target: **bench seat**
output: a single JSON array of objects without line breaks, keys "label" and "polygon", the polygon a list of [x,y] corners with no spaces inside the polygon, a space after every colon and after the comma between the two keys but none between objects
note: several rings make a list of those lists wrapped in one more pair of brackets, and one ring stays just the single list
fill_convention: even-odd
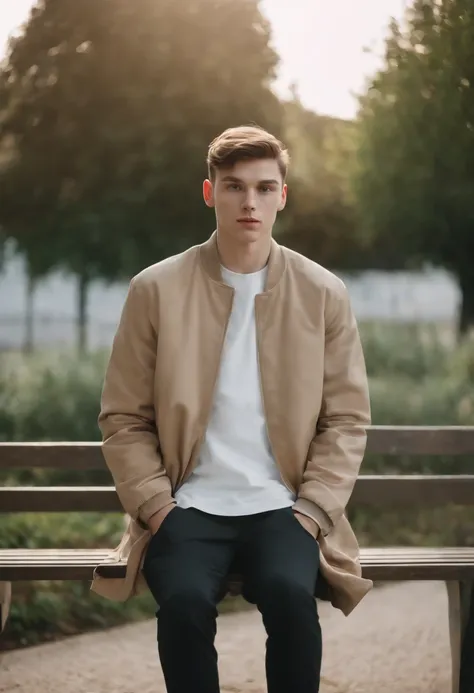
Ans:
[{"label": "bench seat", "polygon": [[[364,577],[379,581],[408,580],[474,581],[474,548],[442,548],[394,547],[372,548],[361,548],[361,562]],[[125,577],[126,562],[114,562],[109,549],[0,549],[0,581],[43,580],[90,580],[95,567],[107,560],[112,562],[101,566],[100,573],[103,577],[114,578]],[[238,582],[238,576],[230,575],[229,582]]]}]

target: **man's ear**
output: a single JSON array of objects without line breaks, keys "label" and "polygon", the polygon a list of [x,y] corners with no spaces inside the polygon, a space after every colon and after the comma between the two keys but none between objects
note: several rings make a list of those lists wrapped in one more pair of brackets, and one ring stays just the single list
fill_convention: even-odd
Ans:
[{"label": "man's ear", "polygon": [[278,211],[282,211],[285,207],[286,206],[288,189],[287,184],[284,184],[283,186],[281,198],[280,203],[278,209]]},{"label": "man's ear", "polygon": [[203,195],[205,203],[208,207],[214,207],[214,190],[212,182],[207,178],[203,183]]}]

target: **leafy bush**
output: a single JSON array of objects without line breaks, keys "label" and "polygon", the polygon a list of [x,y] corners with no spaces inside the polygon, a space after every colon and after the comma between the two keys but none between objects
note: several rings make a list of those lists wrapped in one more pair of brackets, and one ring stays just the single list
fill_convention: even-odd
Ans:
[{"label": "leafy bush", "polygon": [[418,381],[434,376],[443,377],[449,372],[449,365],[456,351],[453,344],[451,333],[437,325],[421,325],[416,323],[404,325],[380,322],[361,324],[360,328],[369,377],[380,377],[395,376],[406,377]]},{"label": "leafy bush", "polygon": [[80,441],[100,439],[97,424],[101,388],[106,362],[106,356],[102,351],[79,359],[71,353],[47,353],[24,358],[10,355],[0,358],[0,440],[19,441],[74,440]]},{"label": "leafy bush", "polygon": [[46,581],[42,582],[14,583],[10,613],[5,632],[2,636],[2,650],[32,645],[42,642],[97,629],[106,628],[151,617],[156,609],[151,594],[145,593],[125,603],[106,600],[90,591],[90,582],[61,582]]}]

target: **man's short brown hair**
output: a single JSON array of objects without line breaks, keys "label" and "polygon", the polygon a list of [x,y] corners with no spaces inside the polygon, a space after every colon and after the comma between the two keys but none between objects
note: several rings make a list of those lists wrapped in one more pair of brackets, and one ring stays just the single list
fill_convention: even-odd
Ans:
[{"label": "man's short brown hair", "polygon": [[289,162],[289,155],[285,146],[272,134],[257,126],[240,126],[227,129],[213,140],[209,146],[207,160],[210,181],[215,181],[217,170],[232,168],[237,162],[255,159],[272,159],[277,161],[284,182],[286,178]]}]

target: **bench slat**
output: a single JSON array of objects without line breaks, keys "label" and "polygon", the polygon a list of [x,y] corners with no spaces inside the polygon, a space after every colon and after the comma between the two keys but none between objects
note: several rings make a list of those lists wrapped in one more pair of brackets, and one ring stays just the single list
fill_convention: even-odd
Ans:
[{"label": "bench slat", "polygon": [[[374,580],[474,580],[474,548],[433,548],[389,547],[388,549],[380,548],[361,549],[361,560],[364,576]],[[87,549],[77,550],[75,557],[71,549],[58,550],[46,549],[0,549],[0,581],[37,580],[91,580],[94,568],[100,563],[109,560],[109,565],[102,565],[100,572],[104,577],[124,577],[126,564],[113,561],[110,549]],[[230,581],[239,581],[238,576],[231,576]]]},{"label": "bench slat", "polygon": [[436,456],[455,455],[465,455],[474,454],[474,426],[374,426],[368,428],[368,435],[367,452],[397,456],[404,455],[432,455]]},{"label": "bench slat", "polygon": [[356,481],[349,505],[349,509],[358,505],[364,505],[383,508],[404,507],[435,507],[445,505],[449,503],[457,505],[474,505],[474,475],[360,475]]},{"label": "bench slat", "polygon": [[[458,505],[472,505],[474,501],[474,475],[432,475],[428,476],[416,475],[388,475],[384,476],[370,475],[362,475],[357,479],[348,509],[358,505],[367,505],[387,508],[412,506],[421,507],[435,507],[450,503]],[[0,512],[89,512],[124,512],[113,486],[77,487],[72,486],[64,487],[0,487]]]},{"label": "bench slat", "polygon": [[[407,557],[411,559],[422,558],[446,558],[458,555],[463,555],[474,558],[474,548],[468,547],[427,547],[423,548],[417,547],[365,547],[361,549],[361,555],[372,559],[383,560],[388,559],[398,560],[402,557]],[[22,560],[29,560],[36,558],[46,561],[60,561],[64,558],[71,557],[96,559],[113,555],[113,549],[107,548],[77,548],[51,548],[45,549],[39,548],[35,549],[23,548],[1,548],[0,553],[0,565],[6,560],[10,560],[15,556],[21,556]]]},{"label": "bench slat", "polygon": [[[474,454],[474,426],[378,426],[374,425],[367,428],[368,435],[367,452],[394,455],[463,455]],[[86,470],[106,468],[99,442],[20,442],[16,443],[0,442],[0,469],[39,468]]]},{"label": "bench slat", "polygon": [[[364,557],[379,560],[399,560],[406,557],[410,560],[423,559],[442,559],[457,557],[465,557],[469,558],[474,556],[474,547],[410,547],[397,547],[363,547],[361,551]],[[35,559],[51,561],[60,560],[67,558],[87,558],[99,556],[110,556],[113,550],[109,548],[86,548],[82,549],[68,548],[50,548],[46,549],[40,548],[35,549],[25,548],[2,548],[0,552],[0,564],[5,561],[10,561],[16,557],[22,560],[30,560]]]}]

